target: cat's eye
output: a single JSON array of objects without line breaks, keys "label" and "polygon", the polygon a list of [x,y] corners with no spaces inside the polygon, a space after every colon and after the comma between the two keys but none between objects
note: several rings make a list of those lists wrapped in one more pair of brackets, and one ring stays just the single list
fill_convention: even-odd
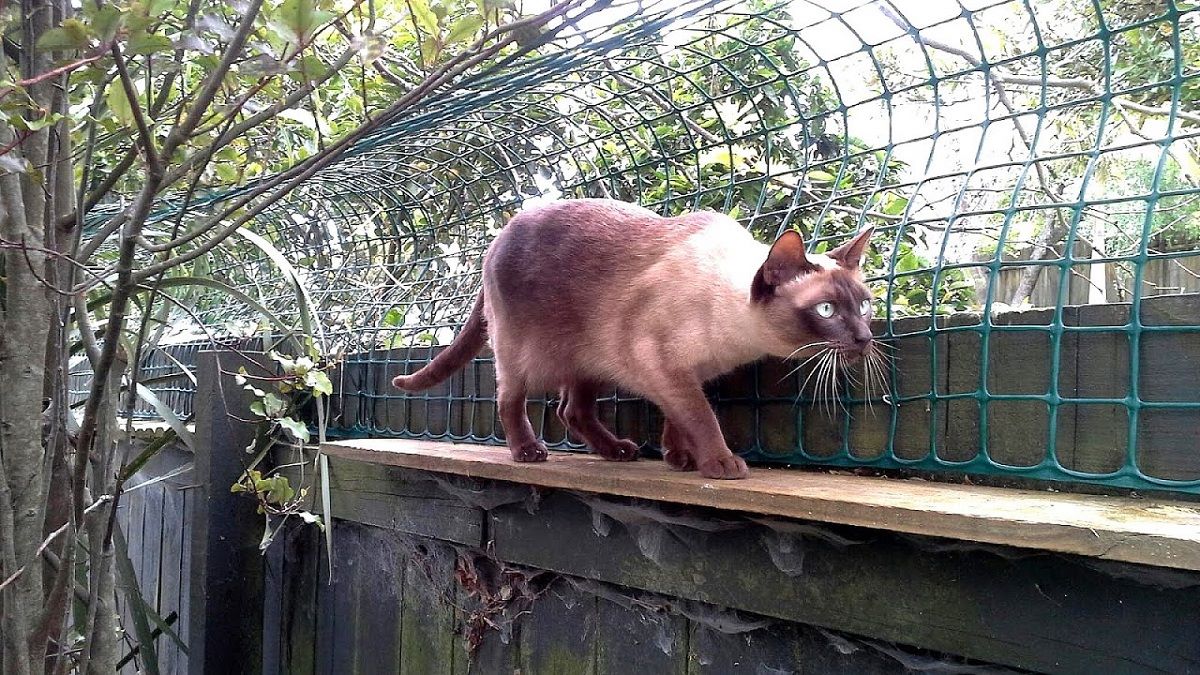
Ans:
[{"label": "cat's eye", "polygon": [[815,308],[817,314],[823,318],[829,318],[833,316],[834,312],[834,308],[832,302],[823,302],[816,305]]},{"label": "cat's eye", "polygon": [[871,310],[871,301],[868,299],[863,299],[860,304],[860,313],[864,316],[869,315]]}]

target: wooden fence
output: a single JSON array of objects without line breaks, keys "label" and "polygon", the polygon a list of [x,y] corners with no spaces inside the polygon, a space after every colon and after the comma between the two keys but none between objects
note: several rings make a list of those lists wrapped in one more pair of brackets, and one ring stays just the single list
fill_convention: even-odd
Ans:
[{"label": "wooden fence", "polygon": [[[219,375],[244,363],[231,353],[203,353],[199,358],[195,457],[173,447],[131,483],[165,475],[192,461],[192,470],[127,494],[120,516],[143,594],[162,616],[177,615],[174,627],[188,645],[186,655],[163,636],[157,641],[163,673],[541,672],[545,673],[671,672],[852,673],[975,669],[989,664],[1051,672],[1185,672],[1199,662],[1200,574],[1067,556],[789,520],[765,523],[746,514],[542,489],[494,481],[457,482],[439,474],[337,459],[331,463],[334,530],[331,567],[315,527],[292,523],[264,557],[259,550],[263,521],[253,501],[232,493],[254,426],[229,415],[248,408],[244,390]],[[1130,355],[1121,327],[1130,309],[1121,305],[1070,309],[1069,321],[1115,329],[1064,338],[1059,388],[1085,396],[1120,390]],[[941,340],[940,391],[978,385],[978,335],[970,332],[929,338],[915,322],[899,344],[903,386],[917,392],[930,387],[929,339]],[[368,398],[352,364],[335,402],[339,415],[429,426],[494,428],[494,420],[453,407]],[[1187,376],[1200,335],[1179,333],[1143,337],[1143,394],[1166,400],[1197,400],[1197,379]],[[1125,445],[1119,418],[1083,405],[1059,420],[1061,458],[1075,468],[1105,468]],[[1050,356],[1043,333],[994,333],[991,391],[1045,391]],[[775,408],[746,397],[757,385],[737,374],[721,384],[721,417],[731,441],[757,434],[782,448],[797,443],[795,426],[774,419]],[[1144,423],[1150,469],[1176,476],[1197,476],[1194,418],[1169,418]],[[1031,410],[997,411],[990,440],[995,457],[1033,463],[1044,450],[1046,419]],[[944,402],[934,438],[946,452],[979,452],[971,412]],[[897,452],[926,452],[930,437],[930,409],[901,407]],[[1142,321],[1168,325],[1200,315],[1197,296],[1148,299]],[[638,402],[619,402],[604,409],[608,419],[654,431]],[[868,417],[851,431],[854,448],[874,449],[886,423]],[[1046,311],[1011,314],[997,321],[1044,326]],[[810,429],[816,449],[829,440]]]},{"label": "wooden fence", "polygon": [[[1083,262],[1074,264],[1068,273],[1066,305],[1079,305],[1130,302],[1133,292],[1131,266],[1111,262],[1090,264]],[[1200,256],[1193,255],[1174,258],[1153,258],[1143,263],[1142,297],[1195,293],[1200,292]],[[1057,267],[1048,267],[1041,272],[1029,298],[1029,304],[1034,307],[1054,307],[1058,305],[1061,273]],[[1005,267],[999,273],[994,294],[995,300],[1007,303],[1019,285],[1026,267]],[[977,299],[985,298],[987,276],[976,268],[974,275],[977,287]],[[1091,249],[1084,241],[1076,244],[1075,259],[1086,261],[1091,254]]]},{"label": "wooden fence", "polygon": [[[129,558],[138,581],[143,600],[166,621],[185,646],[190,638],[189,626],[191,557],[190,523],[196,516],[197,506],[192,488],[192,453],[181,445],[173,444],[164,448],[127,483],[131,489],[122,495],[117,520],[125,537]],[[160,672],[166,675],[188,672],[188,655],[167,635],[160,634],[156,642]],[[126,652],[136,646],[136,638],[132,634],[132,614],[125,594],[120,594],[117,603],[122,623],[127,629]],[[131,675],[145,671],[139,668],[142,658],[140,654],[131,656],[119,672]],[[135,456],[144,444],[136,441],[128,456]]]}]

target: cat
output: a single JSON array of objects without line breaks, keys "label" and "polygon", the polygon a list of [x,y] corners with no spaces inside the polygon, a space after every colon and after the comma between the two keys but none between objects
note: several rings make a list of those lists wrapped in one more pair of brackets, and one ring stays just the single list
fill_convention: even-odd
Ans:
[{"label": "cat", "polygon": [[513,460],[533,463],[547,459],[546,447],[536,437],[525,409],[528,392],[560,390],[559,416],[570,431],[606,460],[629,461],[638,458],[638,444],[615,436],[596,417],[596,398],[606,383],[645,397],[664,412],[662,443],[666,463],[675,470],[696,470],[707,478],[732,479],[748,476],[747,464],[729,449],[702,388],[706,381],[768,355],[790,359],[809,351],[832,353],[852,362],[861,359],[871,346],[871,296],[859,268],[872,231],[868,228],[828,254],[807,254],[801,234],[787,230],[770,246],[758,242],[733,217],[708,211],[664,218],[640,206],[608,199],[570,199],[530,207],[513,216],[492,243],[484,258],[482,287],[465,324],[453,343],[417,372],[393,379],[396,388],[415,392],[437,385],[471,360],[491,339],[498,384],[498,413]]}]

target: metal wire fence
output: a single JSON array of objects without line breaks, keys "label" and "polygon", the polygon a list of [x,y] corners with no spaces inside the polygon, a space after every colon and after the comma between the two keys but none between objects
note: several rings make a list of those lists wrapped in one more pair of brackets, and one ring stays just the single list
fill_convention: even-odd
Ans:
[{"label": "metal wire fence", "polygon": [[[336,422],[339,433],[501,442],[491,361],[481,357],[441,390],[410,396],[389,389],[390,377],[416,368],[452,339],[479,289],[481,257],[493,235],[520,206],[539,198],[605,196],[639,202],[666,214],[707,207],[731,213],[765,242],[793,226],[819,251],[869,224],[878,228],[867,268],[877,300],[878,333],[896,348],[887,392],[867,395],[849,379],[834,403],[804,389],[805,371],[788,376],[780,363],[759,364],[717,382],[711,391],[732,445],[757,461],[949,471],[1200,492],[1200,300],[1200,110],[1200,9],[1174,0],[1123,3],[1111,0],[763,2],[615,0],[594,3],[531,55],[495,64],[374,135],[253,223],[260,246],[229,245],[211,254],[205,271],[281,314],[311,306],[313,323],[346,353]],[[271,328],[257,311],[217,295],[195,299],[196,314],[214,331],[251,335]],[[652,406],[612,391],[601,407],[616,432],[653,446],[659,422]],[[543,399],[534,423],[550,446],[574,447]]]}]

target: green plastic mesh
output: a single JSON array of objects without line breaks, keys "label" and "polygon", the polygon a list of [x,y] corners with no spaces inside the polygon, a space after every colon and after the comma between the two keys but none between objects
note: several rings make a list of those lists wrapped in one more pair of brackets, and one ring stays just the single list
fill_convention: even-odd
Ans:
[{"label": "green plastic mesh", "polygon": [[[389,389],[391,376],[417,368],[454,337],[479,287],[481,257],[492,237],[521,205],[538,198],[601,196],[639,202],[666,214],[707,207],[733,214],[764,242],[795,226],[818,251],[871,224],[878,228],[867,267],[877,299],[878,333],[895,354],[885,385],[869,392],[849,377],[833,397],[803,387],[808,373],[770,362],[746,368],[713,385],[712,396],[732,447],[759,462],[960,472],[1200,493],[1200,300],[1200,151],[1200,11],[1182,2],[1119,3],[1110,0],[859,2],[614,2],[598,4],[535,53],[475,74],[365,141],[252,224],[297,269],[326,338],[345,351],[335,431],[348,436],[398,436],[500,444],[491,361],[484,355],[443,388],[411,396]],[[297,315],[297,296],[275,260],[230,245],[210,256],[206,270],[284,315]],[[653,449],[659,421],[653,407],[616,391],[600,403],[608,425]],[[270,329],[255,311],[216,295],[196,301],[198,316],[219,334],[250,335]],[[575,448],[544,400],[532,404],[535,426],[551,447]]]}]

